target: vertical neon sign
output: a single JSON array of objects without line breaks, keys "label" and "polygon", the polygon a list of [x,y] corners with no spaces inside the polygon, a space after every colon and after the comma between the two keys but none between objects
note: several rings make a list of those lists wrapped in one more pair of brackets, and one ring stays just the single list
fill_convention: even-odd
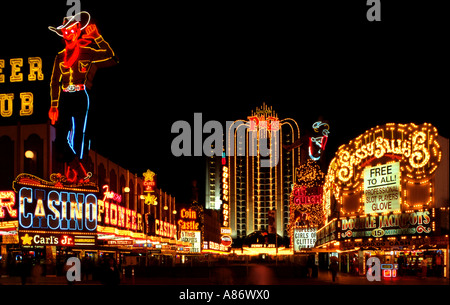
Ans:
[{"label": "vertical neon sign", "polygon": [[227,165],[223,165],[222,168],[222,202],[223,200],[222,207],[222,226],[224,227],[228,227],[230,226],[229,221],[229,215],[230,211],[229,204],[229,168]]}]

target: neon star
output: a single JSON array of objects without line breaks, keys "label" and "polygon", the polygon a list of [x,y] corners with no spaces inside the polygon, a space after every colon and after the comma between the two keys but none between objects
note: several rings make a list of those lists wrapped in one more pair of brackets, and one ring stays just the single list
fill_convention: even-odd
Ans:
[{"label": "neon star", "polygon": [[157,200],[156,202],[157,197],[153,195],[149,195],[151,194],[149,192],[146,197],[145,195],[145,204],[150,205],[157,205]]},{"label": "neon star", "polygon": [[144,180],[152,181],[155,179],[153,178],[155,175],[156,174],[148,169],[147,172],[143,173],[144,179]]},{"label": "neon star", "polygon": [[28,234],[28,232],[25,236],[21,237],[23,245],[31,245],[32,236],[31,238]]}]

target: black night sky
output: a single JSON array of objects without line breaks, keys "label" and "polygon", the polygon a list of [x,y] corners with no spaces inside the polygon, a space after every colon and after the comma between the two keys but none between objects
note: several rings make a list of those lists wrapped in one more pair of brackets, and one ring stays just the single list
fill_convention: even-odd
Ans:
[{"label": "black night sky", "polygon": [[[445,105],[448,84],[444,79],[444,45],[448,35],[444,35],[444,10],[433,1],[382,1],[382,22],[368,22],[366,18],[366,1],[303,1],[297,5],[256,2],[244,5],[240,2],[176,3],[156,4],[140,1],[93,1],[81,0],[81,9],[90,13],[100,32],[119,58],[119,65],[97,71],[91,94],[90,128],[94,136],[92,148],[140,176],[148,168],[157,173],[159,187],[177,197],[177,202],[189,200],[191,180],[195,179],[202,183],[205,173],[205,162],[203,157],[173,157],[170,148],[174,135],[169,131],[176,120],[186,120],[193,126],[194,112],[203,113],[203,123],[209,120],[230,121],[246,118],[252,110],[264,103],[272,106],[280,118],[293,117],[300,125],[303,133],[310,131],[312,124],[320,118],[330,123],[330,133],[327,155],[330,160],[338,147],[372,127],[390,122],[430,122],[438,128],[440,134],[449,137],[445,121],[448,117]],[[2,1],[0,8],[0,59],[5,59],[6,66],[2,73],[9,77],[9,58],[25,58],[35,56],[43,58],[45,80],[37,85],[25,81],[20,84],[0,83],[0,93],[24,91],[27,86],[36,86],[35,113],[43,113],[44,123],[50,105],[49,84],[54,57],[64,46],[61,38],[47,28],[60,25],[69,8],[64,1]]]}]

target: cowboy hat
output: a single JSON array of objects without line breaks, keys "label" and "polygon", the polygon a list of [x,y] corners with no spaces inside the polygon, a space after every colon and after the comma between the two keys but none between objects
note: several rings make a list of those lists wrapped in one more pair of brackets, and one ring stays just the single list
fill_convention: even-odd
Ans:
[{"label": "cowboy hat", "polygon": [[78,13],[73,16],[68,16],[64,17],[63,22],[63,24],[57,27],[57,28],[49,26],[48,28],[60,36],[63,37],[62,32],[63,29],[77,23],[78,21],[80,24],[80,29],[81,31],[86,28],[90,21],[90,15],[87,11],[83,11]]}]

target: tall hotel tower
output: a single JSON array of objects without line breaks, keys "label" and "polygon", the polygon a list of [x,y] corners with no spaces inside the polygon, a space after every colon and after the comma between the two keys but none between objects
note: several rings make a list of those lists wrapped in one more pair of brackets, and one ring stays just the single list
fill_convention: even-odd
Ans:
[{"label": "tall hotel tower", "polygon": [[[298,141],[300,137],[300,130],[295,120],[289,118],[281,120],[272,108],[264,104],[249,115],[246,120],[238,120],[227,130],[226,139],[226,163],[229,168],[229,206],[231,234],[232,238],[243,238],[254,231],[270,230],[275,227],[278,234],[287,237],[286,226],[289,220],[289,204],[292,185],[295,180],[295,168],[300,165],[300,147],[291,148],[293,143]],[[221,157],[210,157],[207,162],[207,191],[206,202],[207,208],[219,208],[219,203],[218,193],[220,185],[221,174],[218,168],[222,168]],[[269,221],[268,212],[276,209],[275,226],[269,227]]]}]

